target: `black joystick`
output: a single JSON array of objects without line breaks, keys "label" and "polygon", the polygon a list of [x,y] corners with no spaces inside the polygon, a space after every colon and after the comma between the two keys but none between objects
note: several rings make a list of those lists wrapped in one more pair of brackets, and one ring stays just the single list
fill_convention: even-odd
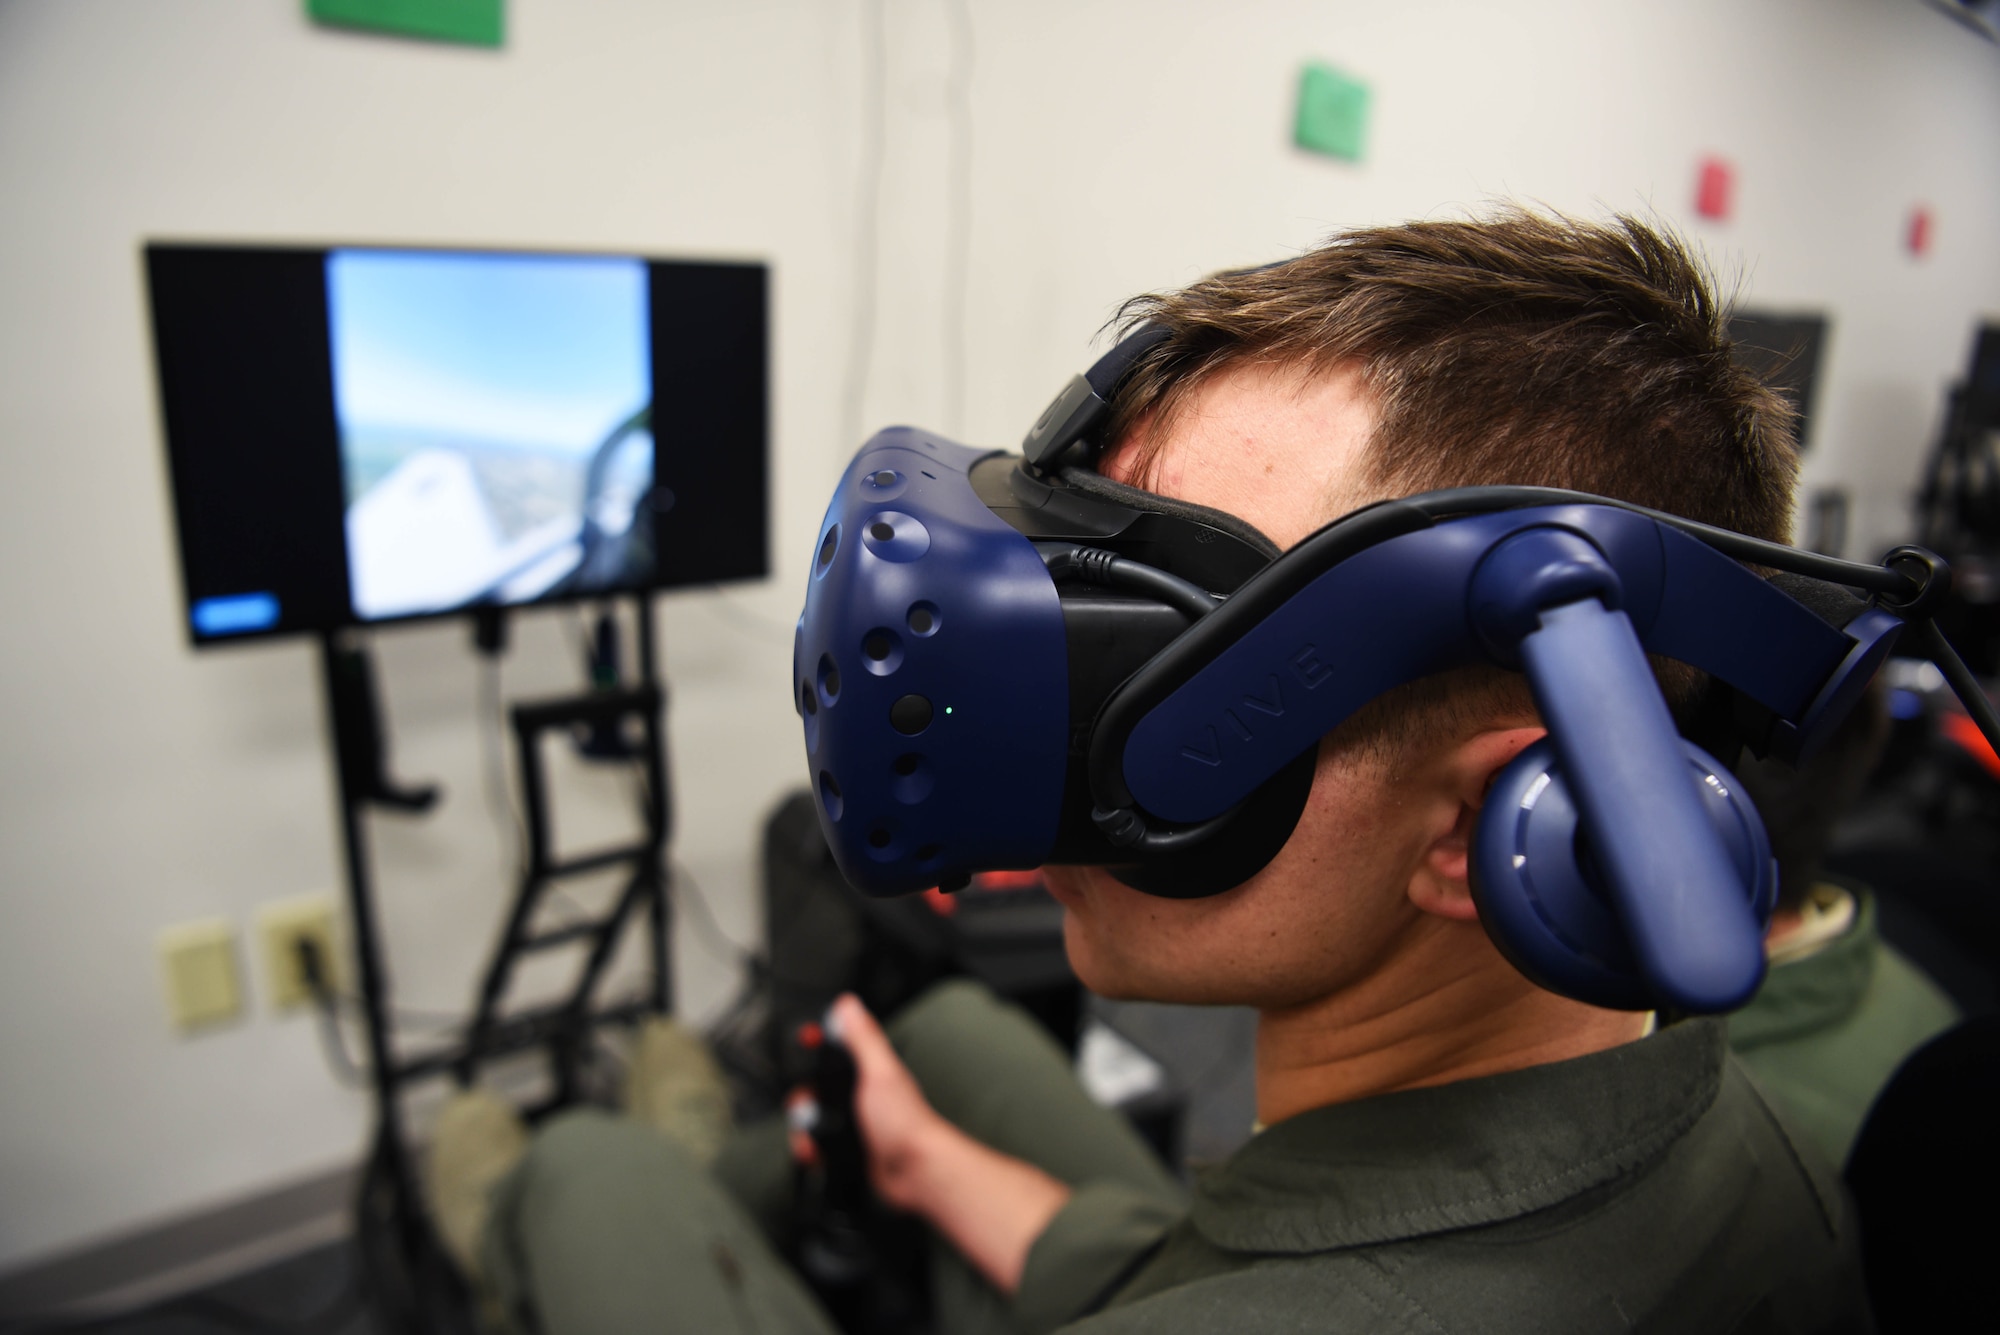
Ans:
[{"label": "black joystick", "polygon": [[910,1331],[919,1328],[925,1306],[921,1234],[912,1220],[890,1213],[874,1198],[868,1180],[868,1153],[853,1106],[859,1072],[830,1014],[823,1023],[802,1023],[793,1036],[804,1076],[786,1100],[797,1174],[795,1262],[842,1331],[857,1335]]}]

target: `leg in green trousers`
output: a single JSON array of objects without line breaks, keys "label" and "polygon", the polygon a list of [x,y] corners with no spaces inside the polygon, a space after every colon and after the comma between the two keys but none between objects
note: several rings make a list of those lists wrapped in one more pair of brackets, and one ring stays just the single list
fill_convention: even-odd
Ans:
[{"label": "leg in green trousers", "polygon": [[[771,1244],[789,1202],[791,1171],[781,1123],[767,1122],[739,1132],[711,1171],[702,1169],[678,1146],[636,1123],[593,1111],[562,1116],[537,1135],[525,1160],[496,1191],[486,1239],[485,1272],[498,1297],[525,1327],[549,1335],[670,1335],[680,1331],[748,1335],[831,1335],[831,1321]],[[978,984],[957,980],[933,988],[889,1023],[889,1036],[937,1111],[982,1142],[1035,1164],[1064,1182],[1117,1181],[1178,1204],[1182,1191],[1121,1116],[1093,1104],[1077,1083],[1065,1053],[1031,1019]],[[939,1240],[933,1272],[939,1330],[947,1335],[983,1335],[1013,1330],[1007,1303]]]},{"label": "leg in green trousers", "polygon": [[742,1205],[680,1146],[636,1121],[590,1109],[564,1114],[537,1134],[524,1161],[495,1191],[481,1263],[494,1297],[520,1328],[554,1335],[668,1335],[679,1332],[755,1335],[835,1335],[834,1327],[804,1284],[781,1259]]}]

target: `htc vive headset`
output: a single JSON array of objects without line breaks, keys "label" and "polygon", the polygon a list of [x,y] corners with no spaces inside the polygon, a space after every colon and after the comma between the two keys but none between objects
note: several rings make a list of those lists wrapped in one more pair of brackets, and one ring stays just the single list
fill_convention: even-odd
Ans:
[{"label": "htc vive headset", "polygon": [[[1479,919],[1505,956],[1541,986],[1596,1006],[1706,1013],[1739,1006],[1759,985],[1777,874],[1757,812],[1723,763],[1743,749],[1799,763],[1827,738],[1900,639],[1938,662],[1990,740],[2000,741],[2000,719],[1927,616],[1950,585],[1945,563],[1922,548],[1897,548],[1880,567],[1842,562],[1588,494],[1529,487],[1466,487],[1379,503],[1329,523],[1284,553],[1240,518],[1118,484],[1092,471],[1090,451],[1121,378],[1165,333],[1142,327],[1067,386],[1027,435],[1021,456],[967,447],[910,427],[884,429],[861,447],[823,519],[794,650],[794,681],[821,821],[840,868],[854,885],[876,896],[961,885],[977,870],[1101,864],[1126,885],[1163,897],[1211,896],[1254,877],[1289,839],[1309,795],[1319,738],[1386,690],[1438,671],[1483,662],[1524,672],[1549,734],[1504,768],[1483,808],[1470,861]],[[1659,691],[1648,653],[1692,664],[1712,680],[1683,736]]]}]

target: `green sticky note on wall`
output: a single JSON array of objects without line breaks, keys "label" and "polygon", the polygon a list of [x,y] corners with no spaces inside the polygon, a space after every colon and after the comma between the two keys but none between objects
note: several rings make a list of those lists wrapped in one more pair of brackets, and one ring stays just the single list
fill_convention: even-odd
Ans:
[{"label": "green sticky note on wall", "polygon": [[1301,71],[1294,138],[1300,148],[1358,162],[1363,154],[1370,97],[1368,86],[1324,64],[1309,63]]},{"label": "green sticky note on wall", "polygon": [[305,0],[310,19],[321,24],[367,29],[478,46],[500,47],[504,35],[503,0]]}]

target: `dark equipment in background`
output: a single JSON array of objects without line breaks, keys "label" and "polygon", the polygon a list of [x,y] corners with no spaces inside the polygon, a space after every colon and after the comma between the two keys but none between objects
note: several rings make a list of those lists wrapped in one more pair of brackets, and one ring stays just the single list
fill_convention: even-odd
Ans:
[{"label": "dark equipment in background", "polygon": [[[2000,760],[1936,666],[1910,659],[1892,659],[1883,671],[1892,723],[1887,749],[1853,811],[1835,827],[1828,869],[1867,884],[1876,891],[1881,935],[1929,974],[1968,1016],[1991,1014],[2000,1004]],[[1989,682],[2000,669],[2000,324],[1975,330],[1966,376],[1947,391],[1942,425],[1917,498],[1917,540],[1949,561],[1953,579],[1934,612],[1934,626],[1958,648],[1970,670]]]},{"label": "dark equipment in background", "polygon": [[[1969,1018],[1908,1058],[1872,1106],[1845,1171],[1861,1214],[1862,1259],[1878,1324],[1884,1332],[1974,1328],[1988,1315],[1977,1279],[1992,1229],[1986,1223],[2000,1174],[1987,1129],[1996,1093],[2000,998],[2000,758],[1932,664],[1893,658],[1883,672],[1892,723],[1888,747],[1857,807],[1837,826],[1826,866],[1875,890],[1882,937],[1923,969]],[[1977,330],[1966,378],[1947,392],[1945,418],[1918,497],[1918,539],[1949,560],[1955,577],[1934,624],[1961,648],[1968,667],[1989,681],[2000,665],[2000,325]]]},{"label": "dark equipment in background", "polygon": [[2000,325],[1988,324],[1977,331],[1967,376],[1948,391],[1943,429],[1928,464],[1919,497],[1919,540],[1948,558],[1956,575],[1951,598],[1937,617],[1941,627],[1961,649],[1973,670],[1989,677],[2000,672]]},{"label": "dark equipment in background", "polygon": [[1808,449],[1818,379],[1828,337],[1829,324],[1825,315],[1810,313],[1784,314],[1743,309],[1732,313],[1727,324],[1734,359],[1784,396],[1797,412],[1797,437],[1800,450]]},{"label": "dark equipment in background", "polygon": [[[1988,1128],[2000,1080],[2000,758],[1929,663],[1893,659],[1883,670],[1892,722],[1888,748],[1856,810],[1836,830],[1828,868],[1869,884],[1877,894],[1881,936],[1922,967],[1969,1018],[1908,1058],[1877,1099],[1855,1143],[1844,1173],[1861,1213],[1862,1260],[1878,1325],[1886,1333],[1978,1327],[1987,1317],[1988,1299],[1979,1281],[1992,1231],[1988,1221],[2000,1174]],[[1962,649],[1968,668],[1989,679],[2000,667],[2000,324],[1978,329],[1966,378],[1948,391],[1944,423],[1918,497],[1918,539],[1950,560],[1955,579],[1934,623]]]},{"label": "dark equipment in background", "polygon": [[1850,495],[1844,487],[1827,487],[1814,490],[1809,501],[1804,539],[1801,545],[1808,551],[1838,559],[1845,557],[1851,505]]},{"label": "dark equipment in background", "polygon": [[431,810],[442,793],[437,784],[404,785],[392,778],[372,657],[362,645],[344,636],[331,640],[327,658],[327,680],[340,774],[350,777],[359,800],[384,808],[415,814]]},{"label": "dark equipment in background", "polygon": [[[591,629],[585,652],[585,672],[592,691],[600,693],[617,692],[622,685],[621,642],[618,619],[610,608],[600,608]],[[589,760],[612,762],[628,761],[643,754],[627,731],[628,717],[603,715],[578,725],[573,734],[578,754]]]},{"label": "dark equipment in background", "polygon": [[[2000,1016],[1965,1021],[1908,1057],[1879,1097],[1862,1130],[1844,1174],[1861,1213],[1862,1262],[1878,1327],[1886,1334],[1977,1329],[1991,1318],[1991,1294],[1984,1277],[1991,1258],[1991,1204],[2000,1194],[2000,1149],[1991,1133],[1992,1111],[2000,1101]],[[1894,1221],[1894,1227],[1868,1227],[1870,1220]]]},{"label": "dark equipment in background", "polygon": [[1876,892],[1881,936],[1928,973],[1966,1015],[1989,1014],[2000,1008],[2000,761],[1931,664],[1893,658],[1883,670],[1891,725],[1887,745],[1859,800],[1834,827],[1826,864],[1830,871],[1867,884]]}]

